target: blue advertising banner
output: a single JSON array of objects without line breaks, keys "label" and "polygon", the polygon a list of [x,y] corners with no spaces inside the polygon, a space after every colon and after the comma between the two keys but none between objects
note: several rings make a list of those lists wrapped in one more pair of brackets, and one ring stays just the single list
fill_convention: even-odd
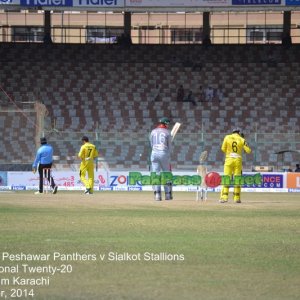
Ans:
[{"label": "blue advertising banner", "polygon": [[109,8],[118,7],[124,7],[125,3],[124,4],[124,0],[73,0],[73,6],[76,7],[111,7]]},{"label": "blue advertising banner", "polygon": [[117,7],[124,7],[124,0],[0,0],[0,4],[12,4],[31,7],[45,7],[49,6],[54,7],[112,7],[110,8]]},{"label": "blue advertising banner", "polygon": [[20,0],[21,7],[22,6],[36,7],[38,6],[43,7],[43,6],[62,7],[72,7],[73,5],[73,0]]},{"label": "blue advertising banner", "polygon": [[286,5],[289,6],[299,6],[300,4],[300,0],[286,0]]},{"label": "blue advertising banner", "polygon": [[11,4],[20,5],[19,0],[18,2],[11,0],[0,0],[0,6],[2,4],[7,5]]},{"label": "blue advertising banner", "polygon": [[283,188],[284,184],[283,175],[281,174],[262,174],[262,188]]},{"label": "blue advertising banner", "polygon": [[280,0],[232,0],[232,5],[252,5],[256,6],[254,5],[260,6],[258,5],[264,6],[268,5],[272,6],[277,5],[282,5],[282,1]]}]

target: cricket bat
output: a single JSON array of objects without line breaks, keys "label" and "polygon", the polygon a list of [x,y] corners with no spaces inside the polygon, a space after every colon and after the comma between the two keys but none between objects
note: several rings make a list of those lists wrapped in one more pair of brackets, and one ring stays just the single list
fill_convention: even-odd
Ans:
[{"label": "cricket bat", "polygon": [[177,122],[176,122],[171,131],[171,135],[172,139],[171,140],[173,141],[175,137],[175,136],[177,133],[181,125],[181,123]]}]

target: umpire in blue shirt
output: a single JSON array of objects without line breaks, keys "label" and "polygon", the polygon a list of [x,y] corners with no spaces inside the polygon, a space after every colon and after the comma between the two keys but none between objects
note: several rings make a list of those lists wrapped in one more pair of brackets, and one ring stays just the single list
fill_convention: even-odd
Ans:
[{"label": "umpire in blue shirt", "polygon": [[[58,188],[54,181],[54,180],[51,174],[51,170],[53,161],[53,149],[51,145],[47,144],[47,140],[44,136],[40,139],[41,145],[37,151],[36,156],[34,162],[32,166],[33,173],[35,173],[38,166],[39,178],[39,191],[34,194],[39,194],[43,193],[43,179],[44,175],[47,176],[49,183],[52,188],[52,194],[56,194]],[[49,169],[48,173],[45,169]]]}]

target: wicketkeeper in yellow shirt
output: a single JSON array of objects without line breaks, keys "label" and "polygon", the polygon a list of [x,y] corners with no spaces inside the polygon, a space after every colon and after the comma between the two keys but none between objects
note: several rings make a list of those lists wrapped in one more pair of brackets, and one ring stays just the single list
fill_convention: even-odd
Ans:
[{"label": "wicketkeeper in yellow shirt", "polygon": [[[225,154],[224,175],[232,177],[237,175],[242,176],[242,154],[244,150],[247,153],[251,153],[251,149],[248,145],[241,132],[241,128],[236,128],[232,130],[232,134],[226,135],[223,142],[221,149]],[[224,203],[228,201],[229,187],[228,185],[223,185],[220,199],[220,203]],[[235,203],[241,203],[241,187],[234,185],[234,197],[233,199]]]},{"label": "wicketkeeper in yellow shirt", "polygon": [[[84,185],[86,189],[84,193],[87,194],[91,194],[93,193],[94,183],[94,159],[98,156],[98,152],[95,146],[89,142],[89,138],[87,136],[83,136],[82,138],[82,142],[83,144],[80,149],[78,156],[81,160],[80,169],[80,179]],[[86,174],[88,175],[86,179]]]}]

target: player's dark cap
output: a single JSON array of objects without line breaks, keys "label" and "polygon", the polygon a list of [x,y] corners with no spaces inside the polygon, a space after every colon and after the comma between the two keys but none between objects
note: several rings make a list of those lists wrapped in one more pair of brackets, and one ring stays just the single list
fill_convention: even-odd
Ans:
[{"label": "player's dark cap", "polygon": [[43,144],[47,144],[47,140],[46,137],[42,137],[41,139],[40,137],[40,143]]},{"label": "player's dark cap", "polygon": [[243,131],[239,128],[237,127],[233,129],[232,132],[233,133],[239,133]]},{"label": "player's dark cap", "polygon": [[82,139],[82,141],[88,142],[89,140],[90,139],[86,136],[83,136]]},{"label": "player's dark cap", "polygon": [[169,125],[170,124],[170,120],[166,117],[164,117],[160,119],[159,122],[160,124]]}]

